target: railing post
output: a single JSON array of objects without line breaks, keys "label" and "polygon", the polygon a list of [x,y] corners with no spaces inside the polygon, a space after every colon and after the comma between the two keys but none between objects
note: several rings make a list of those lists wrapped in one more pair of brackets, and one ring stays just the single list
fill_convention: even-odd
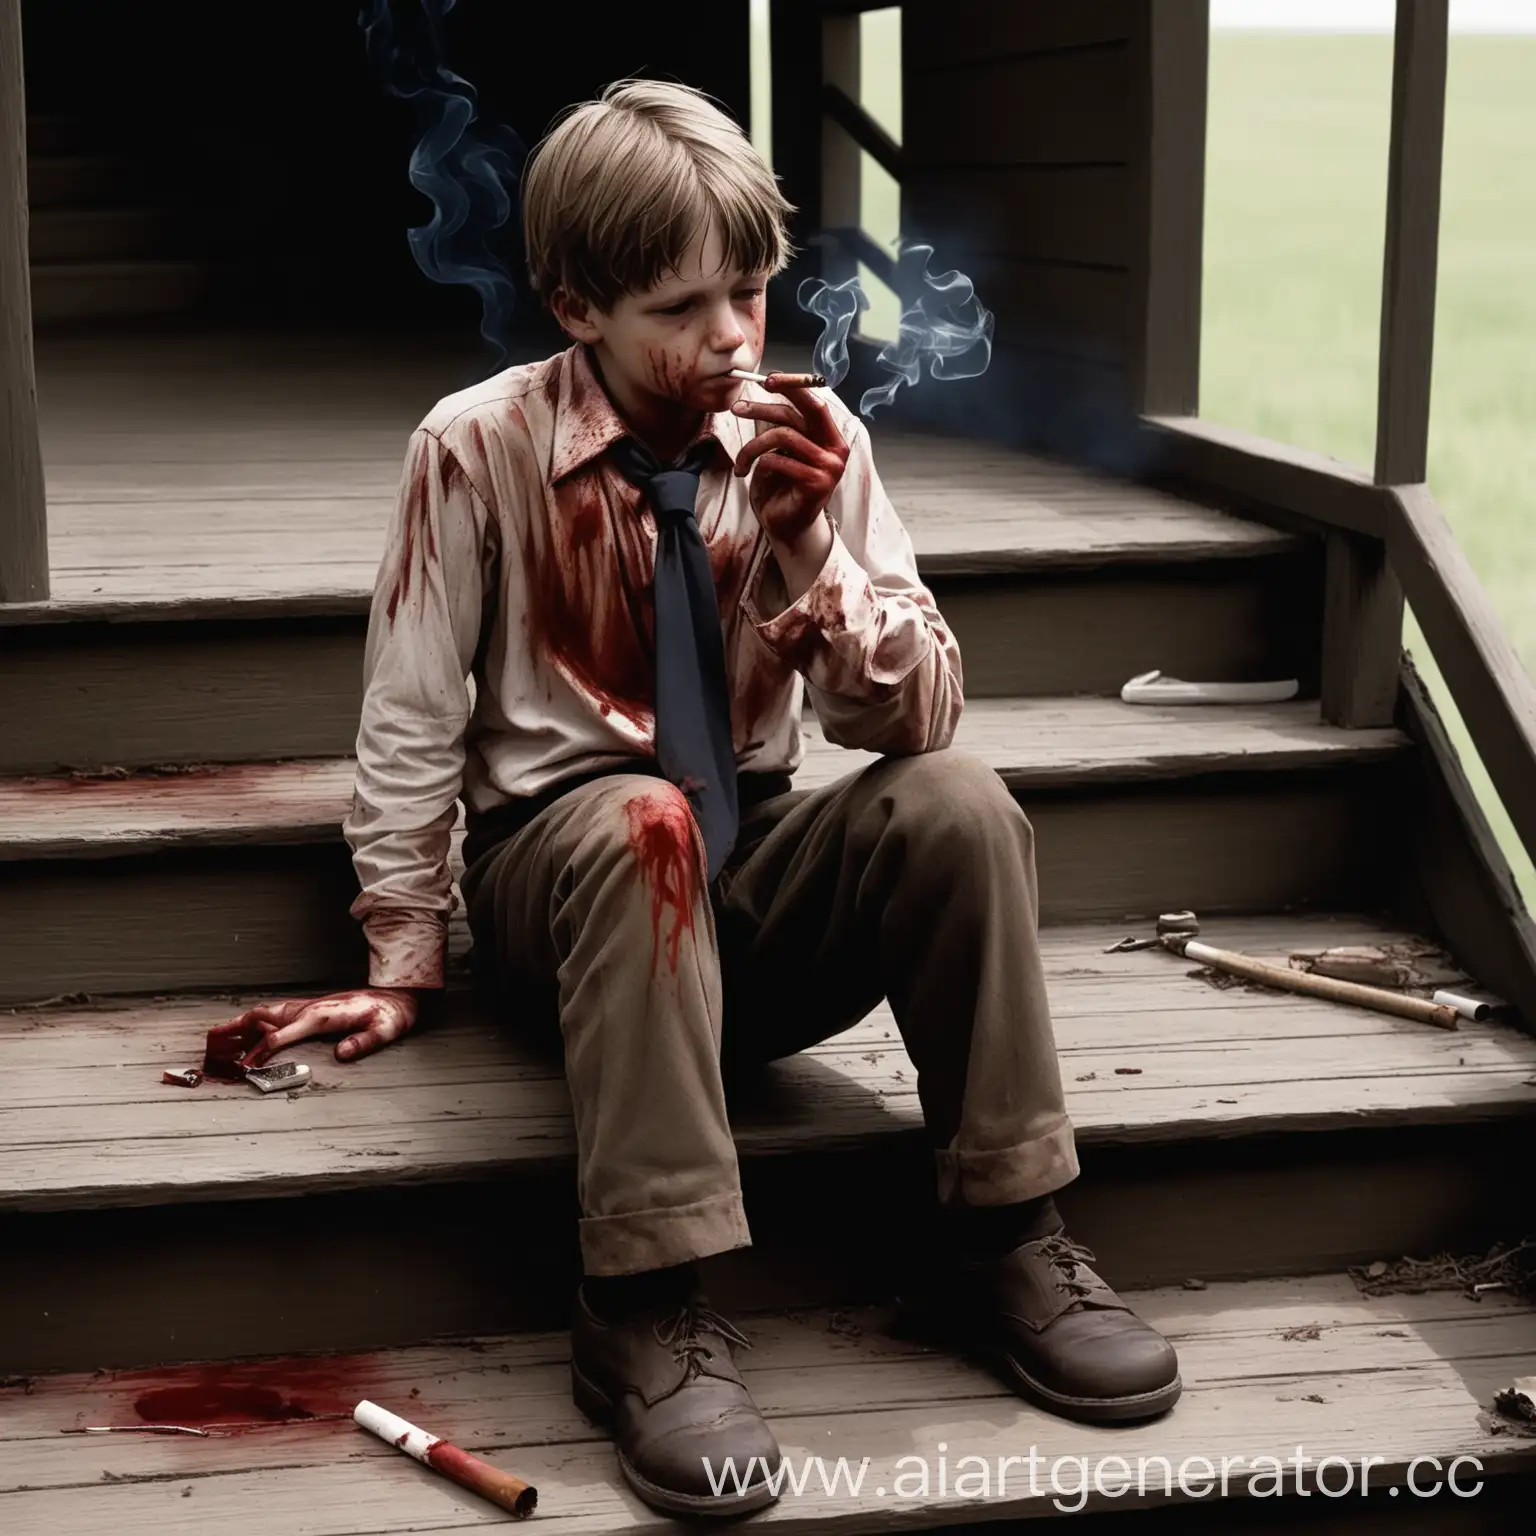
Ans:
[{"label": "railing post", "polygon": [[[861,205],[862,168],[860,147],[848,131],[822,110],[819,98],[816,104],[821,120],[821,231],[862,228]],[[824,14],[821,20],[822,38],[823,84],[837,87],[854,102],[860,101],[861,18],[858,12]],[[857,257],[834,238],[822,240],[821,276],[829,283],[839,283],[857,274]]]},{"label": "railing post", "polygon": [[1198,413],[1209,43],[1209,0],[1147,0],[1137,10],[1146,60],[1142,83],[1143,142],[1138,194],[1141,227],[1139,355],[1135,387],[1139,412],[1149,415],[1192,416]]},{"label": "railing post", "polygon": [[1417,484],[1426,480],[1435,311],[1448,43],[1448,0],[1397,0],[1379,370],[1379,386],[1375,478],[1379,485]]},{"label": "railing post", "polygon": [[37,414],[31,314],[24,97],[20,0],[0,0],[0,602],[36,601],[49,596],[46,508]]}]

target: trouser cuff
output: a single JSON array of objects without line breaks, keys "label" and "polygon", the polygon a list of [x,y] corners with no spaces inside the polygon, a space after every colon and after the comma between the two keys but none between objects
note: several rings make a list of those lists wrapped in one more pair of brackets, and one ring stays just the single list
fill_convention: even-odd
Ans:
[{"label": "trouser cuff", "polygon": [[1071,1123],[1063,1116],[1059,1125],[1046,1134],[1004,1149],[966,1150],[953,1146],[935,1150],[939,1199],[942,1204],[994,1205],[1011,1204],[1052,1193],[1074,1180],[1080,1172]]},{"label": "trouser cuff", "polygon": [[751,1239],[739,1190],[680,1206],[581,1219],[579,1237],[584,1273],[591,1275],[626,1274],[681,1264],[750,1245]]}]

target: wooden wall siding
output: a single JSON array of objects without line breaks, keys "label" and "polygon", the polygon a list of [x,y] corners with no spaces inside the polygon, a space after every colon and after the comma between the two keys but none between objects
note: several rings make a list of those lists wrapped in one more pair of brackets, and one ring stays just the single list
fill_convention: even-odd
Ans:
[{"label": "wooden wall siding", "polygon": [[913,171],[904,186],[903,218],[919,239],[924,228],[942,235],[947,251],[1127,269],[1133,256],[1133,179],[1129,166],[1031,166],[1021,165]]},{"label": "wooden wall siding", "polygon": [[1019,54],[1036,53],[1124,40],[1134,35],[1137,10],[1146,0],[940,0],[907,0],[903,7],[903,52],[910,72],[939,69]]},{"label": "wooden wall siding", "polygon": [[1150,46],[1143,0],[1084,0],[1069,5],[993,0],[910,0],[903,6],[904,138],[903,233],[934,247],[931,273],[959,268],[974,280],[979,300],[995,314],[994,353],[986,375],[920,391],[897,405],[915,424],[1060,452],[1117,473],[1139,468],[1126,426],[1137,406],[1145,307],[1142,295],[1145,75]]},{"label": "wooden wall siding", "polygon": [[937,251],[930,270],[937,274],[957,265],[974,281],[979,298],[1000,318],[1008,317],[1007,344],[1122,366],[1126,361],[1127,338],[1133,320],[1134,298],[1130,273],[1120,269],[1075,266],[1039,260],[955,252],[953,261]]},{"label": "wooden wall siding", "polygon": [[908,71],[903,96],[903,149],[915,168],[984,165],[1123,163],[1131,156],[1135,131],[1132,50],[1127,42],[1111,42],[1068,51],[1002,56],[940,70]]}]

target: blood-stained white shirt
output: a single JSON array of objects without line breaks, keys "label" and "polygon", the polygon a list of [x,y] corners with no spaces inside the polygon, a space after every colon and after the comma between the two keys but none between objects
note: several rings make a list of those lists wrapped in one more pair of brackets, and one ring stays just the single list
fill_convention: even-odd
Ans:
[{"label": "blood-stained white shirt", "polygon": [[[651,594],[657,531],[650,505],[605,451],[630,431],[604,389],[582,344],[538,363],[514,366],[438,402],[412,434],[371,608],[353,805],[344,827],[362,891],[351,908],[369,939],[371,986],[443,986],[448,918],[456,905],[448,859],[459,799],[478,813],[574,776],[654,755],[654,617]],[[748,499],[750,478],[731,473],[736,455],[762,423],[725,412],[706,415],[694,442],[712,436],[720,448],[701,476],[696,515],[713,566],[723,631],[738,771],[792,771],[802,762],[804,690],[828,740],[850,748],[911,755],[949,746],[964,704],[960,650],[917,572],[911,541],[877,475],[867,427],[829,390],[820,390],[851,452],[826,511],[835,534],[827,561],[808,591],[794,604]],[[746,398],[781,399],[747,382]]]}]

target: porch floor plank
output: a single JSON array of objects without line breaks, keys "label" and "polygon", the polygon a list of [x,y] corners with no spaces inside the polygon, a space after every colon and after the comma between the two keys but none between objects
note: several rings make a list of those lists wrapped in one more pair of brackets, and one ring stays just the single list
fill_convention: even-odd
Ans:
[{"label": "porch floor plank", "polygon": [[[1356,1502],[1366,1456],[1372,1492],[1383,1498],[1417,1456],[1477,1457],[1466,1482],[1536,1467],[1536,1440],[1498,1431],[1488,1412],[1494,1392],[1536,1369],[1536,1311],[1492,1294],[1477,1304],[1451,1293],[1365,1298],[1345,1276],[1213,1284],[1200,1293],[1171,1288],[1130,1293],[1133,1306],[1177,1345],[1186,1391],[1171,1415],[1147,1425],[1090,1429],[1033,1409],[976,1366],[900,1333],[883,1307],[742,1316],[754,1348],[739,1355],[742,1373],[796,1471],[813,1455],[864,1473],[857,1494],[816,1477],[754,1521],[802,1530],[859,1532],[1054,1513],[1078,1505],[1073,1490],[1084,1457],[1110,1492],[1147,1457],[1149,1502],[1165,1504],[1158,1458],[1229,1461],[1231,1495],[1275,1490],[1272,1475],[1304,1447],[1310,1493],[1318,1458],[1335,1456],[1352,1464]],[[675,1530],[636,1499],[617,1475],[611,1443],[571,1405],[565,1335],[538,1333],[352,1354],[36,1378],[0,1388],[0,1523],[6,1530],[107,1530],[150,1533],[305,1530],[323,1536],[478,1529],[498,1517],[495,1509],[368,1435],[350,1422],[349,1408],[365,1396],[536,1485],[540,1518],[586,1533]],[[225,1433],[204,1437],[62,1433],[84,1425],[137,1424],[146,1394],[190,1386],[209,1391],[265,1389],[318,1414],[311,1421],[256,1426],[225,1420]],[[916,1456],[927,1458],[931,1485],[924,1496],[916,1482]],[[1089,1493],[1088,1507],[1126,1508],[1126,1500]],[[1042,1457],[1032,1492],[1026,1454]],[[937,1488],[939,1455],[946,1456],[945,1490]],[[1064,1459],[1054,1489],[1049,1467]]]},{"label": "porch floor plank", "polygon": [[[161,1070],[198,1064],[205,1031],[260,999],[233,996],[106,1000],[92,1006],[23,1008],[0,1014],[0,1073],[9,1101],[0,1134],[0,1209],[33,1210],[242,1198],[537,1173],[569,1165],[575,1151],[568,1096],[558,1062],[514,1038],[460,991],[443,1023],[362,1063],[341,1067],[324,1041],[305,1042],[288,1055],[313,1067],[315,1086],[287,1097],[206,1083],[194,1092],[161,1083]],[[1046,927],[1040,937],[1070,1112],[1082,1143],[1144,1143],[1370,1125],[1465,1123],[1536,1115],[1536,1041],[1495,1019],[1449,1032],[1322,999],[1242,986],[1216,989],[1168,952],[1103,953],[1124,931],[1101,925]],[[885,1004],[849,1030],[771,1067],[732,1098],[733,1124],[744,1156],[835,1150],[921,1130],[915,1073]],[[1341,944],[1417,945],[1415,937],[1360,915],[1223,919],[1212,941],[1275,961]],[[1424,979],[1434,986],[1463,980],[1446,957],[1423,953]]]},{"label": "porch floor plank", "polygon": [[[360,598],[372,591],[409,434],[438,398],[491,371],[494,360],[404,342],[386,353],[354,341],[201,337],[37,339],[40,424],[48,488],[53,604],[162,603],[174,599]],[[1300,537],[1149,489],[1011,450],[888,429],[877,416],[869,421],[880,472],[927,574],[1276,554],[1304,547]],[[805,359],[780,352],[781,364],[799,367]],[[517,362],[548,354],[524,349]]]},{"label": "porch floor plank", "polygon": [[[1146,706],[1088,697],[1065,699],[979,699],[967,701],[954,746],[981,757],[1015,790],[1057,785],[1173,778],[1201,772],[1295,769],[1378,760],[1408,750],[1409,738],[1394,728],[1346,730],[1323,723],[1316,699],[1233,706]],[[0,779],[0,860],[125,852],[143,845],[314,840],[335,837],[351,802],[354,762],[344,758],[262,764],[212,765],[180,773]],[[817,788],[878,761],[878,754],[827,743],[813,717],[806,716],[806,757],[795,775],[796,788]]]}]

